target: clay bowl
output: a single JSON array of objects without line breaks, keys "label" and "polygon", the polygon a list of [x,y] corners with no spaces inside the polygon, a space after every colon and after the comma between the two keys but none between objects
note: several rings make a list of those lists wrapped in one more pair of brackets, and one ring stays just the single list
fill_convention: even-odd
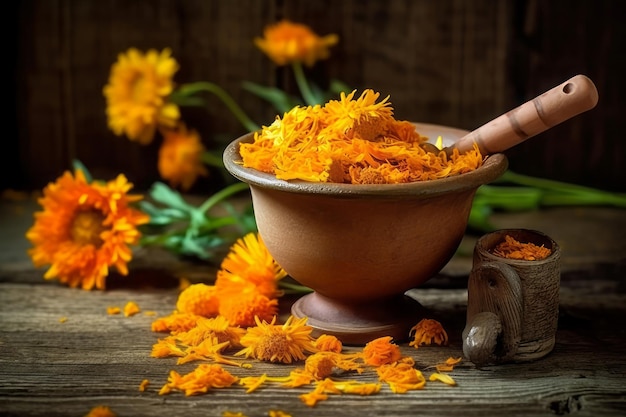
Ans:
[{"label": "clay bowl", "polygon": [[[291,313],[297,317],[306,316],[316,335],[325,333],[335,335],[346,344],[362,344],[380,336],[391,336],[398,341],[407,339],[410,327],[420,321],[421,308],[416,301],[405,296],[405,291],[419,286],[432,277],[450,260],[464,235],[473,198],[477,188],[498,178],[507,168],[507,158],[502,154],[491,155],[480,169],[462,175],[438,180],[403,184],[359,185],[277,180],[273,175],[242,167],[239,152],[240,143],[253,140],[253,134],[248,134],[230,143],[224,153],[225,168],[236,178],[250,185],[253,206],[259,233],[271,254],[293,279],[315,291],[294,302]],[[417,130],[434,142],[438,135],[442,135],[447,146],[464,136],[468,131],[438,125],[416,124]]]}]

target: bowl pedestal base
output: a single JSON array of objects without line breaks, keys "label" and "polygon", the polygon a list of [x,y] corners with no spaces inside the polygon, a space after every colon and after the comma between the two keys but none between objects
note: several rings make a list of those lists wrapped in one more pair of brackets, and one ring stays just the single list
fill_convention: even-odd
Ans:
[{"label": "bowl pedestal base", "polygon": [[313,328],[312,336],[317,337],[323,334],[336,336],[344,345],[363,345],[377,338],[385,336],[391,336],[395,342],[406,341],[409,337],[409,331],[413,326],[426,316],[426,309],[418,303],[415,299],[402,295],[382,300],[375,300],[359,303],[348,303],[326,297],[316,292],[314,292],[298,299],[291,308],[291,314],[297,318],[308,317],[307,324]]}]

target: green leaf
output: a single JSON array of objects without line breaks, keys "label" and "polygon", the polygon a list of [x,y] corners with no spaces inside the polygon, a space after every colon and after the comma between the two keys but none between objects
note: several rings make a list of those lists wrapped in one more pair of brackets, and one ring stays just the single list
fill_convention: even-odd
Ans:
[{"label": "green leaf", "polygon": [[79,160],[75,158],[72,162],[73,169],[74,171],[81,170],[84,175],[87,182],[89,183],[93,182],[93,179],[91,174],[84,164]]},{"label": "green leaf", "polygon": [[282,114],[289,111],[294,107],[302,104],[298,99],[288,94],[284,91],[278,88],[263,86],[249,81],[245,81],[241,84],[244,89],[269,102],[278,112]]},{"label": "green leaf", "polygon": [[183,198],[181,194],[171,188],[167,185],[161,182],[155,182],[149,192],[150,197],[160,203],[182,211],[191,213],[195,208],[187,203]]}]

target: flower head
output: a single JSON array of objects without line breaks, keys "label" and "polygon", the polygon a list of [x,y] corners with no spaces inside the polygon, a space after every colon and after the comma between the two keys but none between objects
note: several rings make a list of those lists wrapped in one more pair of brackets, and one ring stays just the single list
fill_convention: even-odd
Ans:
[{"label": "flower head", "polygon": [[434,343],[438,345],[446,345],[448,341],[448,335],[440,322],[432,319],[423,319],[411,328],[410,332],[413,336],[413,340],[408,344],[417,348],[422,345],[430,345]]},{"label": "flower head", "polygon": [[366,364],[377,367],[383,365],[393,363],[401,359],[402,355],[399,346],[393,343],[391,337],[385,336],[373,340],[367,343],[363,349],[363,358]]},{"label": "flower head", "polygon": [[142,198],[127,194],[132,186],[122,174],[108,183],[88,183],[81,170],[77,170],[74,176],[69,172],[64,173],[57,181],[48,185],[39,201],[44,210],[35,214],[35,223],[27,232],[26,237],[34,246],[28,252],[35,266],[51,265],[43,277],[47,279],[58,279],[72,287],[93,288],[104,289],[107,275],[110,267],[115,267],[123,276],[128,274],[127,264],[132,258],[132,251],[129,245],[137,244],[141,235],[136,226],[149,222],[149,216],[131,207],[131,203]]},{"label": "flower head", "polygon": [[130,48],[127,52],[119,55],[117,62],[112,65],[108,84],[103,88],[103,93],[107,101],[107,109],[108,125],[117,136],[125,135],[131,140],[144,144],[152,142],[157,126],[174,127],[180,117],[179,106],[167,101],[168,96],[173,92],[174,87],[172,79],[178,68],[178,64],[171,56],[171,50],[165,49],[160,53],[155,50],[150,50],[145,54],[134,48]]},{"label": "flower head", "polygon": [[222,262],[220,271],[218,271],[217,279],[215,284],[219,291],[226,289],[241,289],[252,284],[260,294],[270,298],[277,297],[277,281],[286,276],[286,272],[278,265],[264,244],[260,235],[256,233],[249,233],[234,243],[229,252]]},{"label": "flower head", "polygon": [[219,314],[225,318],[230,323],[235,326],[249,327],[255,325],[257,318],[266,321],[271,320],[278,312],[278,300],[274,298],[270,298],[262,294],[253,286],[250,283],[245,289],[237,290],[231,289],[220,292]]},{"label": "flower head", "polygon": [[203,163],[201,158],[205,150],[198,133],[193,130],[188,130],[183,126],[179,126],[178,129],[169,129],[164,131],[164,138],[159,151],[158,168],[160,175],[174,187],[179,186],[184,190],[189,190],[199,176],[207,176],[208,172]]},{"label": "flower head", "polygon": [[343,350],[343,346],[341,341],[334,335],[322,334],[315,340],[315,346],[319,351],[339,353]]},{"label": "flower head", "polygon": [[260,321],[257,317],[256,324],[258,326],[249,328],[246,334],[241,338],[240,343],[244,348],[235,355],[245,355],[245,357],[252,357],[263,361],[289,363],[296,361],[306,359],[305,352],[309,352],[314,353],[316,350],[313,344],[313,340],[310,335],[312,331],[312,327],[306,325],[307,318],[296,319],[292,316],[282,325],[276,325],[276,315],[271,322]]},{"label": "flower head", "polygon": [[207,317],[216,317],[219,311],[219,301],[216,295],[216,287],[212,285],[208,285],[203,283],[198,283],[187,286],[179,295],[176,306],[178,312],[192,314]]},{"label": "flower head", "polygon": [[263,38],[255,38],[254,42],[273,62],[280,66],[295,62],[301,62],[308,66],[312,66],[316,61],[328,58],[329,54],[329,47],[335,45],[339,39],[336,34],[332,34],[321,37],[316,34],[307,26],[303,24],[294,23],[288,20],[283,20],[265,28]]}]

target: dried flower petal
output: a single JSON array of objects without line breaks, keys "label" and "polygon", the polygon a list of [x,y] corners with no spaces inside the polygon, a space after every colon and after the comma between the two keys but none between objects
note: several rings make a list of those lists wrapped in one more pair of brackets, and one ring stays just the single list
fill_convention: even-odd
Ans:
[{"label": "dried flower petal", "polygon": [[385,337],[381,337],[367,343],[363,349],[363,358],[366,364],[377,367],[378,366],[395,362],[401,358],[401,352],[399,346],[393,343],[392,342],[392,337],[386,336]]},{"label": "dried flower petal", "polygon": [[125,317],[129,317],[134,315],[140,312],[140,309],[138,305],[133,301],[129,301],[125,306],[123,312],[124,310],[124,315]]},{"label": "dried flower petal", "polygon": [[409,334],[413,334],[413,339],[408,345],[417,348],[420,346],[433,344],[441,345],[447,345],[448,341],[448,336],[440,322],[432,319],[423,319],[412,327]]},{"label": "dried flower petal", "polygon": [[84,416],[86,417],[116,417],[116,414],[107,406],[96,406],[91,409],[89,413]]},{"label": "dried flower petal", "polygon": [[217,364],[200,364],[196,369],[185,375],[181,375],[175,371],[171,371],[166,384],[159,390],[159,395],[169,394],[173,390],[180,390],[187,396],[195,395],[204,393],[213,388],[221,388],[228,387],[237,382],[238,378],[234,376]]},{"label": "dried flower petal", "polygon": [[439,373],[434,373],[430,375],[429,380],[430,381],[439,381],[451,386],[455,386],[457,384],[456,383],[453,378],[448,375]]},{"label": "dried flower petal", "polygon": [[500,243],[493,249],[492,253],[497,256],[509,259],[523,260],[532,261],[545,259],[551,254],[551,250],[543,246],[536,245],[531,242],[525,243],[519,242],[510,235],[506,235],[504,241]]}]

